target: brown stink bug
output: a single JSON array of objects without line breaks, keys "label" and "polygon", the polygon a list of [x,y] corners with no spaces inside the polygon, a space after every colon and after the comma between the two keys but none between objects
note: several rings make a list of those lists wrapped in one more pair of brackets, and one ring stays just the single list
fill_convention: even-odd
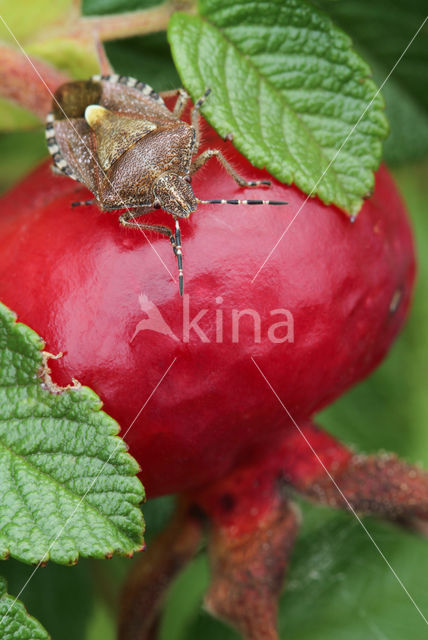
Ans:
[{"label": "brown stink bug", "polygon": [[[119,219],[122,225],[156,231],[169,237],[178,263],[180,295],[183,291],[182,251],[179,218],[186,218],[201,204],[213,203],[224,204],[264,204],[281,205],[287,202],[263,200],[201,200],[194,195],[191,185],[191,176],[210,158],[215,156],[236,182],[241,186],[271,185],[267,180],[247,181],[239,175],[218,150],[208,149],[195,158],[199,147],[199,111],[210,90],[195,103],[191,113],[191,125],[179,119],[190,97],[183,89],[170,93],[178,96],[172,112],[167,108],[162,98],[148,85],[133,78],[113,74],[104,76],[96,75],[87,81],[78,81],[62,85],[55,93],[52,112],[47,116],[46,129],[47,144],[54,161],[54,170],[84,184],[95,196],[95,200],[73,203],[77,205],[96,202],[101,209],[107,211],[126,209]],[[174,234],[167,226],[141,223],[134,219],[160,208],[171,214],[176,222]]]}]

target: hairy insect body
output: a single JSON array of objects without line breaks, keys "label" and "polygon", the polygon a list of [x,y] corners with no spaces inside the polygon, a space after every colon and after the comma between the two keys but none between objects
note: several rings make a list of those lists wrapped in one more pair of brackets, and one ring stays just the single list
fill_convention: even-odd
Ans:
[{"label": "hairy insect body", "polygon": [[[55,171],[82,183],[92,192],[99,207],[103,210],[125,209],[119,220],[125,226],[156,231],[169,237],[178,262],[180,295],[183,293],[182,257],[179,218],[186,218],[201,204],[209,202],[237,204],[241,202],[224,200],[202,201],[194,195],[191,185],[191,176],[210,158],[215,156],[238,184],[244,186],[269,185],[269,181],[247,181],[240,177],[218,150],[208,150],[196,157],[199,144],[199,131],[198,112],[210,90],[192,108],[191,125],[179,119],[190,96],[180,89],[173,112],[168,109],[159,95],[146,84],[127,77],[112,75],[108,76],[93,76],[89,81],[68,83],[60,87],[55,94],[53,110],[47,117],[46,137],[49,150],[53,158]],[[134,220],[160,207],[173,216],[175,223],[174,233],[167,226],[140,223]],[[286,204],[285,202],[249,200],[244,204]]]}]

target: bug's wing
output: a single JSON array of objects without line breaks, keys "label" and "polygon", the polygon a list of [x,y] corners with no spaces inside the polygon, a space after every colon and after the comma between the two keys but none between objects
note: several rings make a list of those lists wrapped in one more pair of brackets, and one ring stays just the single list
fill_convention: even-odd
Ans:
[{"label": "bug's wing", "polygon": [[157,129],[157,125],[154,123],[141,118],[119,115],[100,105],[89,105],[85,111],[85,119],[95,134],[97,147],[97,153],[103,170],[107,171],[118,158],[135,144],[149,133]]},{"label": "bug's wing", "polygon": [[101,170],[95,148],[95,137],[94,133],[83,118],[70,118],[48,122],[46,128],[46,134],[49,150],[53,158],[55,167],[62,173],[82,183],[98,198],[99,192],[99,178]]},{"label": "bug's wing", "polygon": [[131,115],[136,118],[143,118],[160,124],[165,124],[175,121],[176,119],[166,106],[162,98],[147,84],[139,81],[134,78],[113,74],[109,76],[93,76],[90,82],[101,85],[101,94],[99,100],[93,102],[103,106],[116,113]]},{"label": "bug's wing", "polygon": [[62,173],[86,185],[97,198],[99,194],[100,170],[95,148],[95,135],[83,117],[87,105],[95,103],[101,98],[102,86],[89,80],[72,82],[60,86],[54,94],[53,111],[47,116],[46,125],[46,137],[49,150],[53,158],[55,167]]}]

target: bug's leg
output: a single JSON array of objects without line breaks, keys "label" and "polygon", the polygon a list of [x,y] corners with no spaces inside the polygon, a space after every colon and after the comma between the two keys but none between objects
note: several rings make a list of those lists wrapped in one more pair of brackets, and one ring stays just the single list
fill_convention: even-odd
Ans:
[{"label": "bug's leg", "polygon": [[173,110],[173,115],[179,119],[180,119],[181,116],[190,98],[190,97],[185,90],[181,89],[179,89],[179,94]]},{"label": "bug's leg", "polygon": [[181,297],[183,294],[184,285],[181,243],[181,234],[178,221],[176,218],[175,227],[175,233],[173,234],[169,228],[163,225],[149,224],[142,224],[132,219],[141,216],[153,209],[151,206],[142,208],[137,213],[126,212],[119,217],[119,221],[122,226],[140,229],[142,231],[146,230],[158,232],[169,238],[174,252],[177,258],[178,269],[179,273],[179,290]]},{"label": "bug's leg", "polygon": [[173,111],[173,115],[179,119],[181,116],[187,104],[190,97],[184,89],[174,89],[176,90],[162,92],[161,95],[162,99],[173,97],[177,97],[176,103],[175,103]]},{"label": "bug's leg", "polygon": [[80,201],[72,202],[71,205],[72,207],[83,206],[88,206],[96,203],[96,199],[92,199],[90,200]]},{"label": "bug's leg", "polygon": [[190,173],[191,176],[202,167],[210,158],[215,157],[240,187],[254,187],[262,185],[270,187],[271,183],[269,180],[264,180],[248,181],[238,174],[236,170],[232,166],[224,157],[220,151],[216,149],[208,149],[192,162]]},{"label": "bug's leg", "polygon": [[129,211],[119,217],[119,221],[121,225],[127,227],[132,228],[136,228],[142,230],[148,230],[155,231],[164,235],[170,239],[174,249],[175,245],[175,240],[174,235],[168,227],[161,225],[152,224],[146,223],[141,223],[132,219],[144,214],[148,212],[145,211],[144,213],[132,214],[131,215]]},{"label": "bug's leg", "polygon": [[175,222],[175,247],[173,243],[174,252],[177,258],[178,269],[179,275],[179,290],[181,297],[183,294],[184,283],[183,272],[182,256],[181,239],[181,233],[178,220],[176,217]]},{"label": "bug's leg", "polygon": [[193,156],[198,152],[200,140],[199,114],[200,109],[203,104],[208,96],[211,92],[211,89],[208,88],[205,92],[202,97],[198,99],[193,108],[191,114],[191,122],[193,127],[195,131],[195,143],[193,149]]}]

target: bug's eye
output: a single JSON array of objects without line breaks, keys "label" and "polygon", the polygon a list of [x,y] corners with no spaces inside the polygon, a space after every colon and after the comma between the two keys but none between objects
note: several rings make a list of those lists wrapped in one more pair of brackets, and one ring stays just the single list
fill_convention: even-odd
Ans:
[{"label": "bug's eye", "polygon": [[184,178],[184,179],[186,182],[191,183],[192,181],[192,177],[190,175],[186,175]]},{"label": "bug's eye", "polygon": [[156,209],[157,209],[161,208],[161,204],[159,200],[156,199],[153,204],[153,208]]}]

